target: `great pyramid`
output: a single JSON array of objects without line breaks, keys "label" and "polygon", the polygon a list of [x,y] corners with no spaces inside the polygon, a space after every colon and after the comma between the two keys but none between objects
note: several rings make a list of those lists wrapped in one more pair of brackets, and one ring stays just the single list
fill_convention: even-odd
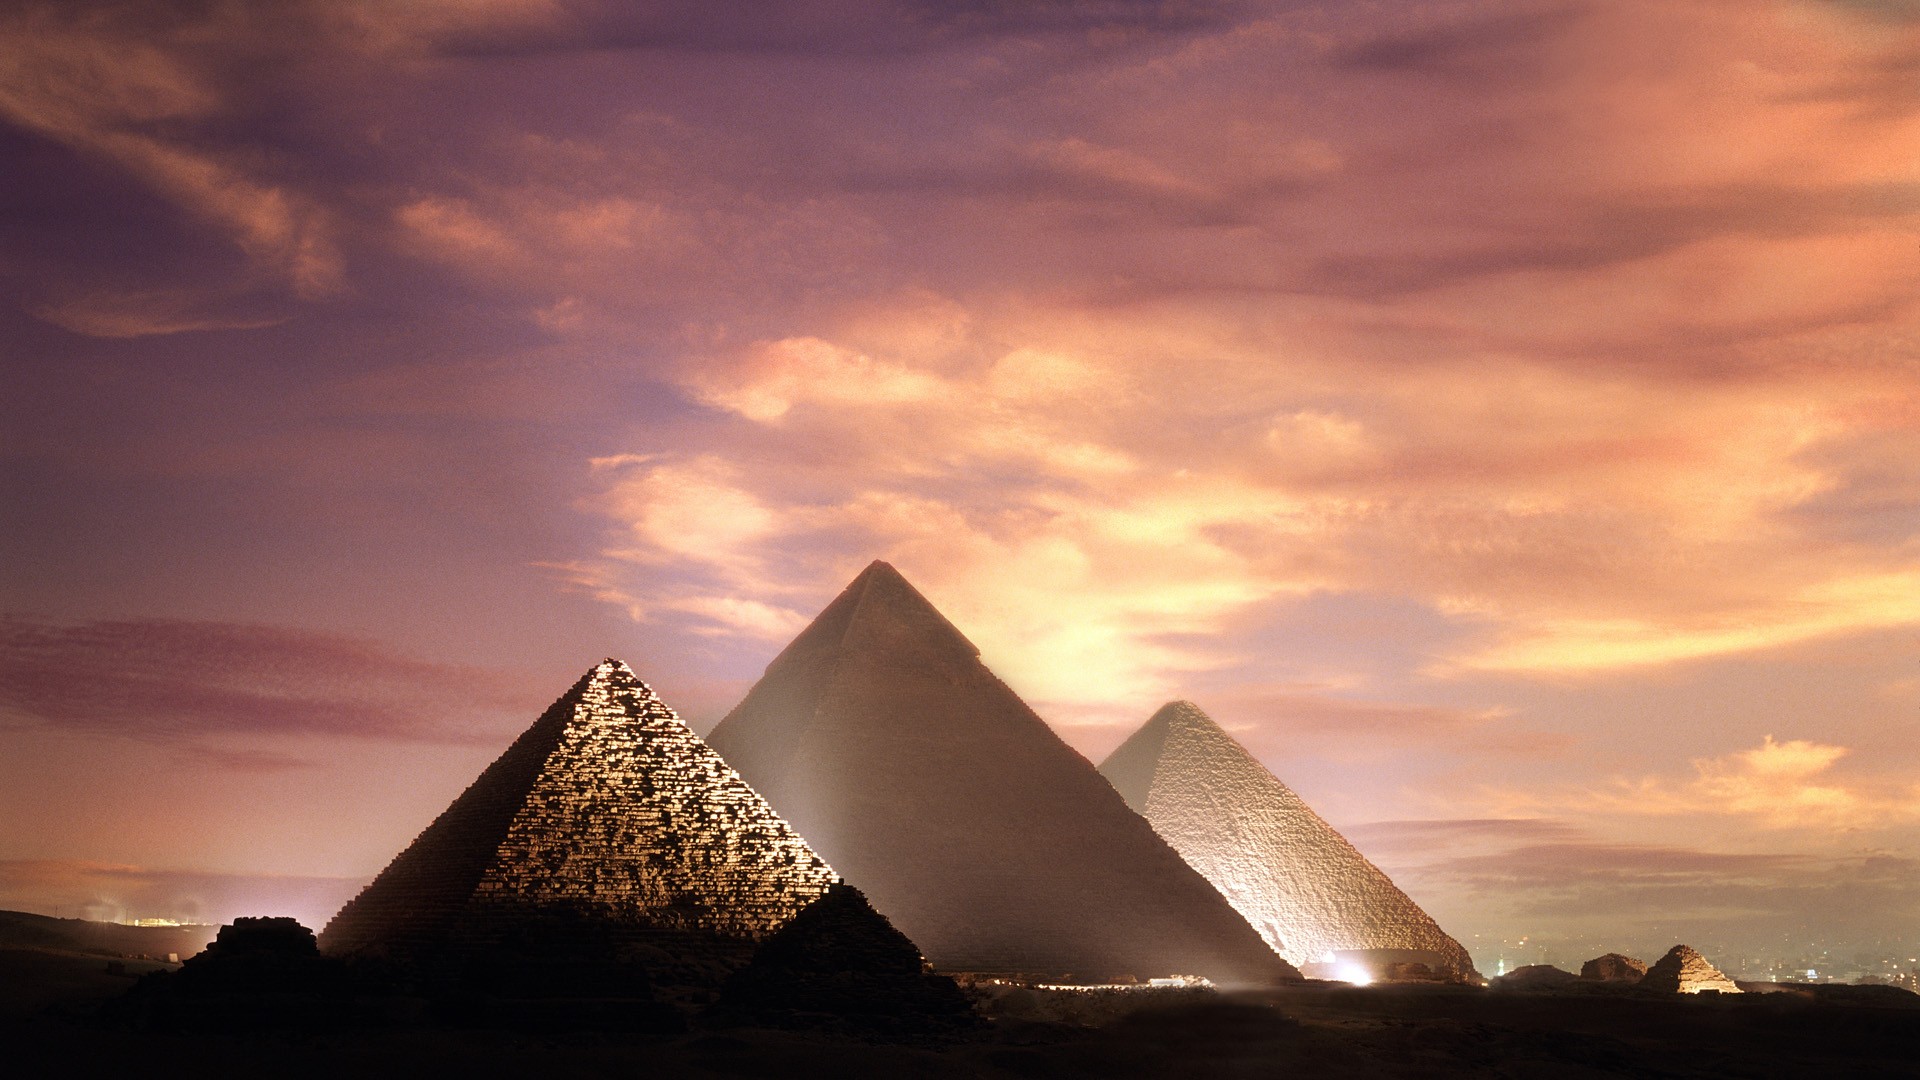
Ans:
[{"label": "great pyramid", "polygon": [[1197,870],[1214,884],[1275,950],[1297,965],[1321,962],[1329,954],[1359,951],[1394,959],[1429,953],[1428,965],[1455,978],[1478,979],[1469,954],[1355,848],[1201,710],[1187,701],[1169,702],[1101,764],[1100,771],[1133,809],[1140,813]]},{"label": "great pyramid", "polygon": [[833,864],[860,884],[870,899],[942,969],[1098,980],[1187,974],[1239,985],[1297,978],[1295,972],[1071,749],[978,659],[978,651],[889,565],[875,561],[770,664],[761,680],[711,734],[710,741]]},{"label": "great pyramid", "polygon": [[[327,925],[318,942],[327,954],[383,957],[424,971],[491,970],[529,963],[594,967],[625,961],[648,987],[716,986],[749,961],[756,947],[830,892],[839,875],[624,664],[609,660],[595,667],[552,706],[433,823]],[[876,915],[871,932],[884,942],[899,936]]]}]

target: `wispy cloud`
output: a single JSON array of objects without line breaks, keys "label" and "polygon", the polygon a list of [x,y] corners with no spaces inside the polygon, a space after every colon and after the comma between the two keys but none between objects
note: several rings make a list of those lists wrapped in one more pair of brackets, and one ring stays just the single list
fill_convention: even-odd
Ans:
[{"label": "wispy cloud", "polygon": [[1574,794],[1571,802],[1611,813],[1633,815],[1724,815],[1750,818],[1776,829],[1832,830],[1895,825],[1920,819],[1920,785],[1901,779],[1837,775],[1833,767],[1850,753],[1847,747],[1797,739],[1778,741],[1768,735],[1760,746],[1719,757],[1695,759],[1691,778],[1653,777],[1616,781],[1614,787]]},{"label": "wispy cloud", "polygon": [[285,627],[147,619],[65,625],[10,616],[0,623],[0,708],[9,721],[182,745],[220,764],[249,770],[284,767],[298,760],[267,750],[200,744],[210,737],[319,735],[408,741],[457,742],[494,737],[483,722],[508,711],[524,714],[538,705],[494,674],[453,665],[416,661],[368,641]]}]

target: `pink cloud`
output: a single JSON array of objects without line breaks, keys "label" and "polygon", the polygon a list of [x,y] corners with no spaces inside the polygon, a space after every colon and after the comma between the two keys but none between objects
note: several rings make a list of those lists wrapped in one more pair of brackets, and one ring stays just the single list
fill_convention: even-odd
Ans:
[{"label": "pink cloud", "polygon": [[[189,745],[212,737],[322,735],[409,741],[458,742],[494,737],[470,727],[475,717],[527,711],[538,706],[489,672],[404,658],[373,642],[297,629],[252,625],[148,619],[62,625],[10,617],[0,624],[0,707],[13,722]],[[275,752],[210,745],[198,751],[220,764],[250,769],[287,767],[298,760]]]}]

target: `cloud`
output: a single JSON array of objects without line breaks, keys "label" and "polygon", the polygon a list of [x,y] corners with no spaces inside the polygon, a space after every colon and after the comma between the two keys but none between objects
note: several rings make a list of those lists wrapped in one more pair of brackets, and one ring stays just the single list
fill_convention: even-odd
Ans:
[{"label": "cloud", "polygon": [[[1503,361],[1480,367],[1357,372],[1339,391],[1305,389],[1345,368],[1284,364],[1298,385],[1263,379],[1253,358],[1150,316],[1063,319],[1055,326],[940,307],[913,296],[891,321],[868,310],[847,320],[844,335],[758,342],[687,365],[678,376],[688,394],[725,411],[706,452],[642,452],[613,472],[597,507],[622,530],[591,571],[608,595],[634,595],[631,568],[686,577],[706,605],[748,598],[778,608],[778,617],[705,618],[758,638],[794,622],[867,557],[889,557],[951,607],[1023,691],[1068,711],[1178,694],[1198,676],[1244,663],[1206,637],[1266,604],[1319,594],[1412,596],[1473,631],[1427,664],[1428,673],[1578,674],[1669,664],[1920,622],[1910,570],[1870,549],[1825,541],[1799,527],[1800,508],[1860,483],[1866,459],[1847,456],[1899,423],[1897,410],[1874,416],[1894,383],[1868,372],[1855,388],[1826,382],[1824,400],[1799,397],[1800,379],[1673,389],[1642,372],[1560,371]],[[942,311],[939,334],[898,337],[924,311]],[[698,607],[681,595],[653,608],[691,612]],[[1171,367],[1158,360],[1179,349],[1195,359]],[[1490,398],[1484,381],[1497,370],[1502,392]]]},{"label": "cloud", "polygon": [[1494,845],[1506,850],[1522,846],[1588,840],[1587,832],[1567,821],[1547,818],[1470,818],[1384,821],[1342,827],[1343,835],[1379,858],[1400,862],[1411,856],[1430,856],[1436,851],[1453,852],[1463,845],[1479,846]]},{"label": "cloud", "polygon": [[0,622],[0,708],[11,722],[179,745],[227,766],[251,770],[289,767],[299,760],[274,751],[202,740],[313,735],[423,742],[462,742],[491,737],[491,728],[474,723],[509,711],[524,715],[532,703],[493,673],[403,658],[372,642],[292,628],[210,622],[145,619],[63,625],[10,616]]},{"label": "cloud", "polygon": [[99,293],[69,298],[40,308],[34,313],[40,318],[75,333],[101,338],[122,339],[212,330],[255,329],[285,323],[287,316],[244,316],[206,311],[208,298],[178,291],[146,291],[120,294]]},{"label": "cloud", "polygon": [[1508,818],[1386,822],[1343,827],[1342,831],[1491,970],[1498,958],[1574,965],[1603,951],[1624,951],[1651,959],[1679,940],[1718,953],[1731,966],[1743,955],[1780,958],[1870,939],[1888,941],[1885,928],[1911,924],[1920,859],[1884,852],[1726,851],[1668,843],[1608,842],[1597,835],[1604,825],[1586,816],[1581,825],[1568,818]]},{"label": "cloud", "polygon": [[190,213],[222,229],[262,271],[284,281],[299,297],[318,298],[342,289],[344,269],[331,217],[317,202],[289,185],[259,176],[247,155],[224,153],[180,132],[220,116],[230,105],[205,69],[195,67],[193,49],[180,46],[211,28],[165,14],[151,21],[133,17],[129,6],[30,4],[14,8],[0,29],[0,118],[123,168]]},{"label": "cloud", "polygon": [[1533,805],[1628,816],[1670,817],[1681,816],[1742,818],[1770,829],[1845,830],[1892,827],[1920,820],[1920,786],[1904,778],[1836,774],[1834,766],[1850,753],[1847,747],[1799,739],[1777,741],[1769,734],[1759,746],[1719,757],[1694,759],[1693,776],[1683,779],[1655,775],[1634,779],[1618,778],[1608,787],[1545,796],[1518,796],[1519,801]]}]

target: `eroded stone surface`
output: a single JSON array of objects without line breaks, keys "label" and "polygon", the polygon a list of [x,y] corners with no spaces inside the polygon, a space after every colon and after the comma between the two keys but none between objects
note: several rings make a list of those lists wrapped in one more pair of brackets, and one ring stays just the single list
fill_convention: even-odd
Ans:
[{"label": "eroded stone surface", "polygon": [[1661,992],[1694,994],[1709,990],[1725,993],[1741,993],[1734,981],[1721,972],[1696,950],[1683,944],[1674,947],[1649,970],[1637,985],[1644,989]]},{"label": "eroded stone surface", "polygon": [[1297,966],[1321,961],[1325,956],[1360,950],[1411,950],[1430,955],[1456,978],[1476,977],[1470,955],[1385,875],[1199,708],[1188,702],[1170,702],[1102,763],[1099,770],[1140,814],[1252,924],[1269,944]]},{"label": "eroded stone surface", "polygon": [[492,955],[593,959],[624,954],[679,983],[715,982],[832,886],[839,877],[766,802],[623,664],[610,660],[597,666],[556,703],[325,928],[319,942],[329,954],[371,952],[424,963]]},{"label": "eroded stone surface", "polygon": [[1619,953],[1610,953],[1584,962],[1579,977],[1585,980],[1615,983],[1637,983],[1647,974],[1648,966],[1642,961]]},{"label": "eroded stone surface", "polygon": [[934,1034],[970,1030],[978,1024],[970,1003],[952,979],[929,971],[917,947],[872,908],[861,892],[842,882],[805,910],[758,948],[751,962],[728,980],[711,1020],[814,1031],[833,1030],[875,1034]]},{"label": "eroded stone surface", "polygon": [[977,650],[891,567],[875,562],[778,656],[741,704],[711,733],[711,742],[801,833],[942,969],[1104,980],[1190,974],[1225,983],[1257,983],[1297,977],[1211,886],[1180,859],[1095,771],[979,661]]},{"label": "eroded stone surface", "polygon": [[1506,990],[1548,990],[1563,989],[1579,982],[1580,977],[1551,965],[1524,965],[1495,979],[1493,983],[1496,988]]}]

